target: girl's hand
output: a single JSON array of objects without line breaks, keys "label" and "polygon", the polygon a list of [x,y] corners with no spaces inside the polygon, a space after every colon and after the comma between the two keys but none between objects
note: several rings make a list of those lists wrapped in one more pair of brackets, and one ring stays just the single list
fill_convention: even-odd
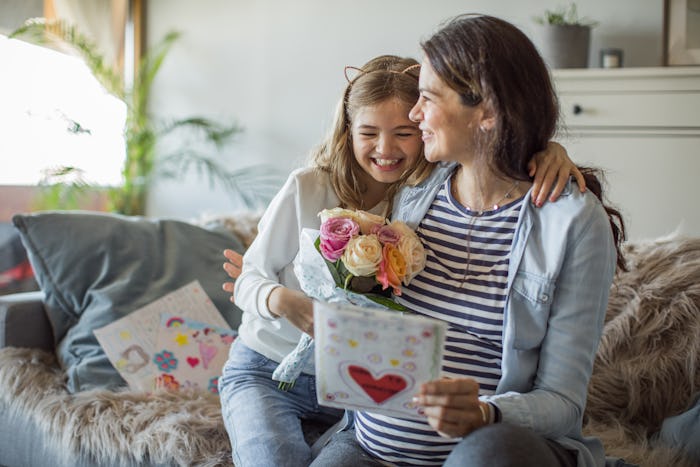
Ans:
[{"label": "girl's hand", "polygon": [[422,406],[427,417],[429,424],[442,436],[451,438],[465,436],[480,427],[488,423],[488,417],[485,423],[483,414],[489,414],[488,404],[479,401],[478,397],[479,385],[475,380],[468,378],[451,379],[443,378],[422,385],[415,401]]},{"label": "girl's hand", "polygon": [[268,307],[271,312],[276,315],[285,318],[293,325],[313,338],[313,300],[301,292],[280,286],[273,289],[268,298]]},{"label": "girl's hand", "polygon": [[528,168],[530,177],[534,177],[532,195],[532,201],[536,206],[541,207],[547,199],[547,195],[552,191],[548,201],[554,201],[559,197],[563,190],[569,177],[574,176],[581,192],[586,191],[585,181],[583,175],[569,157],[564,147],[555,142],[549,142],[546,149],[535,154],[528,164]]},{"label": "girl's hand", "polygon": [[[240,276],[242,265],[242,255],[230,249],[225,249],[223,254],[228,261],[223,264],[223,268],[229,276],[234,280]],[[222,286],[223,290],[231,294],[230,301],[234,303],[234,299],[233,295],[235,286],[235,282],[226,282]]]}]

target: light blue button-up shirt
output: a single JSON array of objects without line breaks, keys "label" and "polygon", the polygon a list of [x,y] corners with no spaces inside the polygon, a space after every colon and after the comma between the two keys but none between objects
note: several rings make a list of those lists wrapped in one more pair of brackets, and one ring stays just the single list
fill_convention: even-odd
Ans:
[{"label": "light blue button-up shirt", "polygon": [[[602,466],[605,462],[603,447],[598,439],[582,437],[581,430],[589,380],[603,327],[609,292],[616,266],[616,251],[608,216],[599,200],[589,191],[581,193],[569,183],[560,198],[539,208],[528,202],[523,203],[513,239],[508,275],[507,296],[504,313],[502,375],[495,394],[481,398],[499,406],[503,421],[530,428],[540,435],[557,441],[565,447],[578,452],[578,465],[584,467]],[[404,221],[415,229],[427,211],[441,185],[454,170],[455,164],[440,164],[428,179],[418,186],[405,188],[398,193],[394,203],[393,218]]]}]

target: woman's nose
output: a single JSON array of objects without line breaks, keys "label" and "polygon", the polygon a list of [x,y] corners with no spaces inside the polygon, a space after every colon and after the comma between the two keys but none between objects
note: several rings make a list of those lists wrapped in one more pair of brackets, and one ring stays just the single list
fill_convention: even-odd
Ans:
[{"label": "woman's nose", "polygon": [[411,109],[409,112],[409,119],[414,122],[419,122],[421,117],[420,106],[420,101],[418,101]]}]

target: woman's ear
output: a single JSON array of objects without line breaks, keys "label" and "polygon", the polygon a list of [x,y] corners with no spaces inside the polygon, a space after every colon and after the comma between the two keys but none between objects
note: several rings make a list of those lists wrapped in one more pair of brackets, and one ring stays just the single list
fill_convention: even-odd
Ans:
[{"label": "woman's ear", "polygon": [[479,128],[483,131],[490,131],[495,127],[496,123],[496,116],[494,111],[491,105],[484,103],[482,106],[482,114],[481,119],[479,124]]}]

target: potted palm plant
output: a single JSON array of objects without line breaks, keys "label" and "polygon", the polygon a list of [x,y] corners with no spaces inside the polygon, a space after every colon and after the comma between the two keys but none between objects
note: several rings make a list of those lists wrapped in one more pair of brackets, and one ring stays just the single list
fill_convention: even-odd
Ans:
[{"label": "potted palm plant", "polygon": [[562,6],[552,10],[545,10],[544,14],[533,18],[537,25],[535,30],[536,34],[535,42],[538,46],[543,57],[549,66],[554,69],[559,68],[586,68],[588,64],[589,49],[591,29],[596,26],[597,22],[579,16],[576,4],[572,3],[568,6]]},{"label": "potted palm plant", "polygon": [[[126,148],[121,184],[107,188],[109,210],[126,215],[144,215],[149,186],[158,178],[180,178],[191,170],[208,177],[210,184],[220,183],[248,207],[258,207],[270,198],[279,184],[280,174],[266,167],[255,166],[233,172],[228,171],[201,149],[212,147],[218,152],[243,130],[236,124],[222,124],[206,118],[197,116],[166,122],[156,120],[149,113],[148,104],[153,82],[168,52],[181,35],[177,32],[170,32],[144,54],[135,73],[133,85],[127,86],[118,70],[109,66],[92,41],[73,26],[62,21],[33,18],[9,35],[36,43],[66,45],[81,57],[104,88],[126,104],[127,112],[124,133]],[[44,209],[70,209],[80,206],[82,198],[104,188],[95,187],[83,181],[80,168],[63,166],[50,169],[42,184],[44,191],[38,207]],[[156,144],[174,134],[189,132],[191,144],[180,144],[167,153],[156,153]]]}]

